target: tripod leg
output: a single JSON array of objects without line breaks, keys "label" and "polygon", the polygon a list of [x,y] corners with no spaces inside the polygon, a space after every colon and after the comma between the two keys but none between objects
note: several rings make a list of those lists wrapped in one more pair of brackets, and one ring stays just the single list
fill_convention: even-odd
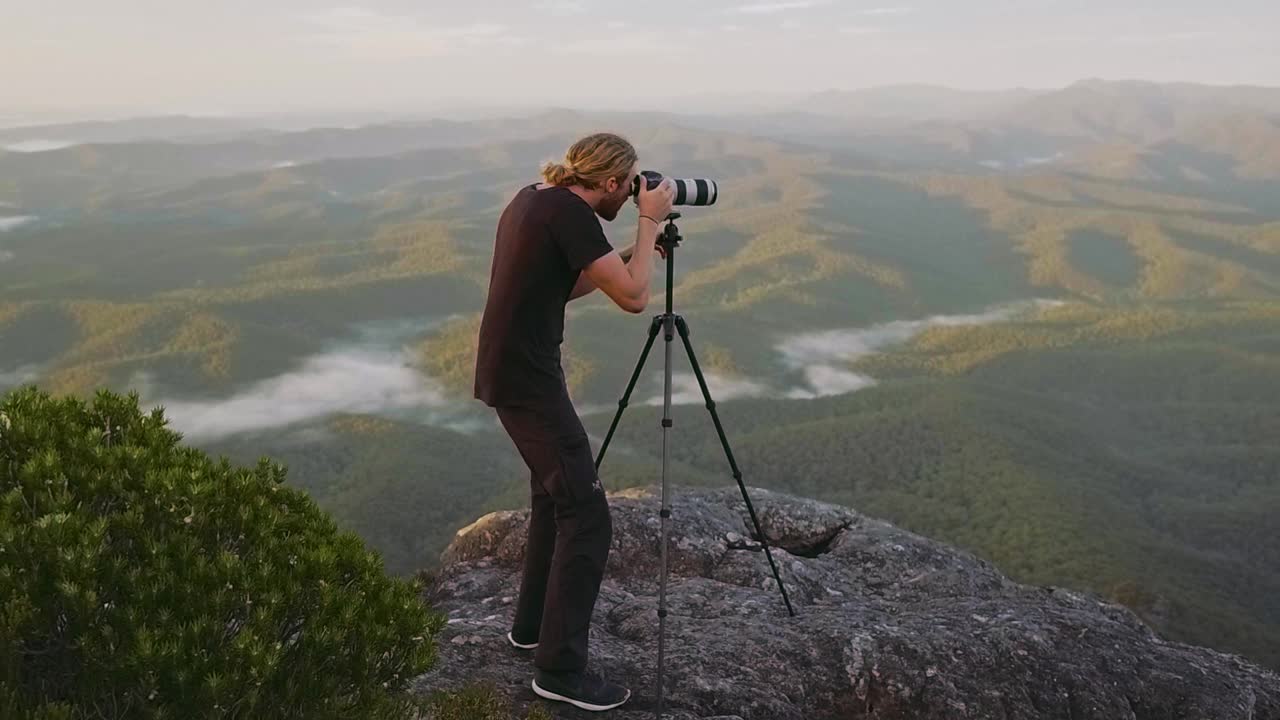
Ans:
[{"label": "tripod leg", "polygon": [[773,558],[770,552],[767,539],[761,528],[755,511],[742,478],[742,474],[737,465],[709,390],[692,346],[687,325],[683,317],[676,315],[675,320],[678,330],[708,409],[734,477],[738,484],[750,516],[790,615],[795,614]]},{"label": "tripod leg", "polygon": [[606,451],[610,443],[633,391],[657,335],[659,329],[663,324],[663,315],[654,317],[649,329],[647,339],[626,389],[622,397],[619,401],[617,410],[595,460],[595,465],[598,472]]},{"label": "tripod leg", "polygon": [[667,312],[663,317],[665,362],[664,367],[664,397],[662,427],[662,461],[660,522],[661,532],[660,549],[661,567],[658,616],[659,620],[659,637],[656,693],[657,697],[657,717],[661,719],[664,709],[664,651],[666,607],[666,591],[668,576],[668,523],[671,515],[668,494],[668,477],[669,451],[668,432],[673,425],[671,414],[672,380],[672,342],[674,338],[673,315]]}]

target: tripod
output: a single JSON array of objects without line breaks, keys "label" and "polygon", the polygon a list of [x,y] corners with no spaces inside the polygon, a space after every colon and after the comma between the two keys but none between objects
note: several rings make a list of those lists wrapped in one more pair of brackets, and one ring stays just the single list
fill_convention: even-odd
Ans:
[{"label": "tripod", "polygon": [[672,212],[666,217],[667,225],[657,241],[665,252],[666,266],[665,312],[654,317],[649,329],[646,342],[595,461],[598,470],[657,336],[659,328],[663,328],[665,348],[663,414],[662,425],[661,523],[661,574],[659,600],[659,641],[657,675],[657,706],[656,717],[661,718],[664,707],[664,655],[667,571],[668,521],[671,515],[668,499],[668,475],[669,453],[668,432],[673,426],[671,415],[672,381],[672,341],[678,331],[734,477],[740,489],[748,511],[790,615],[795,614],[742,479],[742,474],[737,465],[689,338],[689,330],[684,318],[673,311],[673,286],[675,250],[682,239],[674,222],[681,214]]}]

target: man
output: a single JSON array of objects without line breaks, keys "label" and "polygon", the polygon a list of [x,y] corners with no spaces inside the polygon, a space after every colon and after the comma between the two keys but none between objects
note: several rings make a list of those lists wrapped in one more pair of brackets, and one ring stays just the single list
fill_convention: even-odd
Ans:
[{"label": "man", "polygon": [[634,245],[621,253],[611,247],[596,216],[612,222],[627,199],[637,172],[637,154],[629,142],[614,134],[594,134],[570,146],[563,163],[549,163],[541,169],[544,182],[523,187],[504,209],[498,224],[488,297],[481,325],[474,387],[475,397],[495,408],[499,419],[531,472],[531,510],[524,572],[509,641],[518,648],[535,650],[533,688],[539,696],[594,711],[613,709],[629,699],[630,690],[587,671],[589,625],[613,537],[610,513],[585,431],[568,397],[560,356],[566,303],[599,288],[623,310],[640,314],[647,305],[658,227],[671,210],[675,187],[667,180],[651,191],[642,185],[637,201],[640,215]]}]

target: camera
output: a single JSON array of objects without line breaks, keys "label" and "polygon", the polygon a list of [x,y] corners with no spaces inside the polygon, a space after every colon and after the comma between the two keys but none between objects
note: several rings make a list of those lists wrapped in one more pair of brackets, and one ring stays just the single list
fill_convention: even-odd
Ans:
[{"label": "camera", "polygon": [[[675,187],[675,196],[672,205],[709,206],[716,202],[718,195],[718,187],[715,181],[704,179],[676,179],[671,179]],[[664,176],[654,171],[646,170],[640,172],[634,181],[629,195],[635,197],[639,194],[641,180],[646,181],[646,189],[653,190],[662,182]]]}]

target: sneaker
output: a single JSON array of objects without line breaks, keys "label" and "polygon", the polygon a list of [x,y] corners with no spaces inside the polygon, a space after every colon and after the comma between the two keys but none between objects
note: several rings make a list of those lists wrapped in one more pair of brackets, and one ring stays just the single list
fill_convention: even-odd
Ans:
[{"label": "sneaker", "polygon": [[535,668],[534,678],[532,684],[533,691],[542,698],[568,703],[576,707],[590,711],[606,711],[624,704],[630,697],[632,691],[592,673],[570,671],[553,673]]},{"label": "sneaker", "polygon": [[515,639],[511,631],[507,632],[507,638],[512,646],[519,649],[528,650],[536,649],[538,646],[538,642],[528,643],[521,643]]}]

